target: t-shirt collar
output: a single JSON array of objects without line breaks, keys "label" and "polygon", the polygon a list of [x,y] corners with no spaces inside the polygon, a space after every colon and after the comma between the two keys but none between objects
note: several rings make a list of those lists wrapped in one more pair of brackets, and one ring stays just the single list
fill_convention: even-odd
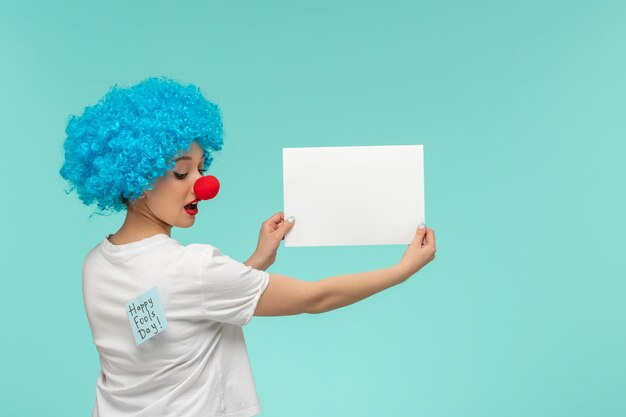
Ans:
[{"label": "t-shirt collar", "polygon": [[104,238],[101,244],[101,248],[106,252],[113,253],[123,253],[132,252],[150,247],[163,242],[171,239],[171,237],[164,233],[160,233],[150,237],[134,242],[118,245],[111,243],[108,239],[109,235]]}]

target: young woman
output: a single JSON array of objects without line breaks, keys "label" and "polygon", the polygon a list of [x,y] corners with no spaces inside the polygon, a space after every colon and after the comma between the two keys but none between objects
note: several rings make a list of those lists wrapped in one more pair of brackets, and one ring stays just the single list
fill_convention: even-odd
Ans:
[{"label": "young woman", "polygon": [[294,219],[285,222],[281,211],[262,224],[257,248],[248,260],[241,263],[221,253],[219,249],[209,244],[182,245],[170,236],[172,227],[190,228],[203,208],[195,187],[212,161],[211,153],[222,149],[222,125],[218,107],[204,98],[197,87],[163,79],[150,78],[128,89],[114,87],[96,105],[86,108],[81,117],[71,117],[66,130],[65,160],[60,172],[86,205],[96,204],[100,211],[126,211],[125,221],[117,232],[106,237],[87,254],[83,266],[83,295],[87,315],[102,369],[97,381],[93,416],[216,416],[243,417],[255,415],[261,411],[250,367],[242,330],[252,317],[320,313],[349,305],[406,280],[435,258],[435,238],[433,230],[421,224],[400,261],[390,268],[327,278],[314,283],[264,271],[274,262],[280,242],[294,225]]}]

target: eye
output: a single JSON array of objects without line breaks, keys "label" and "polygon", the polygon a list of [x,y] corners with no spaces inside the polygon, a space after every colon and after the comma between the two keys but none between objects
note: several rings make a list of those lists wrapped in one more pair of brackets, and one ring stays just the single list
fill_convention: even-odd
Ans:
[{"label": "eye", "polygon": [[[187,173],[183,174],[178,173],[174,171],[173,172],[174,174],[177,179],[181,180],[185,179],[188,174]],[[199,172],[203,175],[207,170],[205,169],[198,169]]]}]

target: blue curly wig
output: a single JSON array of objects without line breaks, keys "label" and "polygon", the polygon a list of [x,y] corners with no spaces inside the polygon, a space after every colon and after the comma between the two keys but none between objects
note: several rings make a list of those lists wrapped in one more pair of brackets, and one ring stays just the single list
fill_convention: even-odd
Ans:
[{"label": "blue curly wig", "polygon": [[195,140],[204,152],[204,169],[208,168],[212,161],[212,152],[221,150],[223,143],[222,123],[218,106],[206,100],[196,86],[180,84],[167,78],[149,78],[128,89],[115,86],[95,105],[86,107],[81,117],[71,116],[66,129],[66,138],[64,143],[65,161],[59,172],[70,184],[67,194],[76,189],[80,200],[87,205],[96,204],[101,211],[119,212],[127,208],[127,204],[140,197],[144,190],[153,188],[155,180],[174,167],[174,159],[189,148]]}]

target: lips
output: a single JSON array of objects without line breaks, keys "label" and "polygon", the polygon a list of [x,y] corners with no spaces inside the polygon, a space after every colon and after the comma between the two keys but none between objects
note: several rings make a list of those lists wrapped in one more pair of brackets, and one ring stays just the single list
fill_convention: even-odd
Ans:
[{"label": "lips", "polygon": [[198,212],[197,204],[199,200],[200,199],[196,199],[184,206],[185,211],[189,214],[192,215],[196,215]]},{"label": "lips", "polygon": [[196,203],[200,201],[200,200],[201,199],[197,198],[193,200],[188,203],[187,205]]}]

